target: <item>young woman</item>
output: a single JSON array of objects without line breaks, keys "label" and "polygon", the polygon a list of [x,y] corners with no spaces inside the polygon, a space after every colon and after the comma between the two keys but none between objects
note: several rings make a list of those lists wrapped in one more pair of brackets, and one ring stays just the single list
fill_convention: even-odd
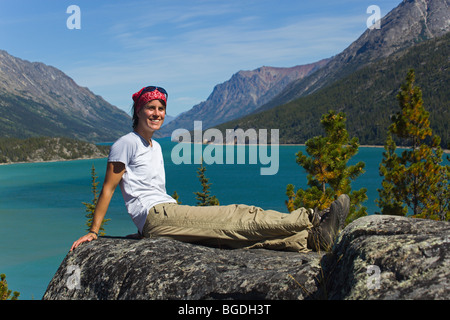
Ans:
[{"label": "young woman", "polygon": [[99,229],[115,189],[119,184],[129,214],[142,237],[168,237],[182,241],[232,247],[265,248],[305,252],[309,249],[325,249],[331,245],[338,231],[342,227],[349,210],[349,198],[345,195],[340,196],[323,216],[311,209],[300,208],[288,214],[245,205],[237,205],[202,207],[178,205],[175,200],[166,193],[164,164],[160,144],[152,138],[155,131],[160,130],[165,118],[168,94],[162,87],[148,86],[133,94],[133,131],[117,140],[111,148],[107,164],[105,180],[97,204],[90,232],[73,243],[71,251],[83,243],[97,239]]}]

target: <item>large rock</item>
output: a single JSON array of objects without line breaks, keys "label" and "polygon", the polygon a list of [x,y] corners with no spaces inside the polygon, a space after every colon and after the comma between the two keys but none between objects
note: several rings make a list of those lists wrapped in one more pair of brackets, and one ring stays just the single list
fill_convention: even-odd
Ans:
[{"label": "large rock", "polygon": [[265,299],[276,300],[333,299],[450,299],[449,275],[450,223],[399,217],[374,215],[358,219],[347,227],[340,235],[331,253],[294,253],[261,249],[249,250],[228,250],[189,244],[167,239],[151,239],[137,240],[104,237],[81,246],[67,255],[48,287],[43,299]]},{"label": "large rock", "polygon": [[132,240],[120,238],[101,238],[83,245],[67,255],[48,287],[43,299],[305,299],[305,292],[295,281],[300,281],[309,291],[316,288],[314,277],[320,270],[320,255],[313,253],[296,254],[258,249],[252,250],[225,250],[184,243],[168,239],[154,239]]},{"label": "large rock", "polygon": [[450,299],[450,223],[429,220],[390,216],[374,215],[356,220],[345,229],[338,238],[332,254],[323,259],[324,273],[327,283],[326,290],[328,299]]}]

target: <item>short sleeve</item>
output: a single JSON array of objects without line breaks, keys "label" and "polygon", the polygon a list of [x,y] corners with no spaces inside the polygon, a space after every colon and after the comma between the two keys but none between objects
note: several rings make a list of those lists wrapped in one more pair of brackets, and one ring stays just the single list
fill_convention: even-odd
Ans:
[{"label": "short sleeve", "polygon": [[133,144],[128,141],[125,136],[116,141],[112,146],[109,153],[108,162],[120,162],[126,164],[124,165],[128,165],[133,153]]}]

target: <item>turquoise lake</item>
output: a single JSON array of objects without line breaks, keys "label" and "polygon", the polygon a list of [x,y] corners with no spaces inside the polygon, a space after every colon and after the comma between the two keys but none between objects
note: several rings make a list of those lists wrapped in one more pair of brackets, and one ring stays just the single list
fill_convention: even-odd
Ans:
[{"label": "turquoise lake", "polygon": [[[106,164],[106,159],[4,165],[0,167],[0,273],[6,274],[6,279],[11,290],[20,292],[20,300],[41,299],[49,282],[75,240],[85,234],[86,225],[85,208],[82,202],[91,202],[91,166],[95,165],[100,188],[103,181]],[[296,162],[296,153],[300,150],[305,151],[303,146],[279,146],[279,169],[277,175],[260,175],[261,164],[217,164],[207,165],[206,175],[210,180],[212,194],[217,196],[221,204],[243,203],[286,212],[285,201],[286,184],[293,183],[297,188],[306,186],[306,173]],[[167,193],[172,194],[176,190],[183,204],[195,205],[196,201],[193,192],[202,190],[196,174],[198,164],[174,164],[170,155],[175,145],[167,139],[160,139],[165,159]],[[368,189],[369,200],[364,203],[370,214],[379,211],[374,201],[378,196],[377,190],[382,182],[377,170],[382,158],[383,148],[360,147],[359,153],[350,162],[365,161],[367,171],[353,183],[353,189],[357,190],[364,186]],[[106,217],[112,220],[105,227],[108,236],[122,236],[137,232],[125,208],[119,187],[115,193]]]}]

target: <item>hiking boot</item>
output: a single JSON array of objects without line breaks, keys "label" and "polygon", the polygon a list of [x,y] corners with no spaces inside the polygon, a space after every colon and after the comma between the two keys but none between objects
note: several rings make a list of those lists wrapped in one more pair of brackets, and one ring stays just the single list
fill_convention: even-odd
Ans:
[{"label": "hiking boot", "polygon": [[322,210],[320,210],[317,208],[314,209],[312,213],[311,212],[309,216],[310,222],[314,225],[312,226],[317,226],[321,221],[324,216],[329,213],[330,209],[330,207]]},{"label": "hiking boot", "polygon": [[[320,217],[320,223],[312,228],[309,232],[307,241],[308,243],[308,247],[316,251],[324,250],[329,252],[339,231],[344,226],[346,218],[349,212],[350,202],[348,195],[342,195],[332,203],[329,209],[324,211],[323,216]],[[319,212],[314,214],[316,214],[320,216]]]},{"label": "hiking boot", "polygon": [[317,208],[313,210],[310,209],[310,211],[308,217],[313,227],[318,227],[320,223],[321,219],[321,215]]},{"label": "hiking boot", "polygon": [[350,205],[350,199],[348,195],[344,194],[340,196],[339,196],[337,200],[335,200],[335,204],[338,216],[339,224],[339,228],[338,232],[344,228],[346,219],[349,213]]}]

